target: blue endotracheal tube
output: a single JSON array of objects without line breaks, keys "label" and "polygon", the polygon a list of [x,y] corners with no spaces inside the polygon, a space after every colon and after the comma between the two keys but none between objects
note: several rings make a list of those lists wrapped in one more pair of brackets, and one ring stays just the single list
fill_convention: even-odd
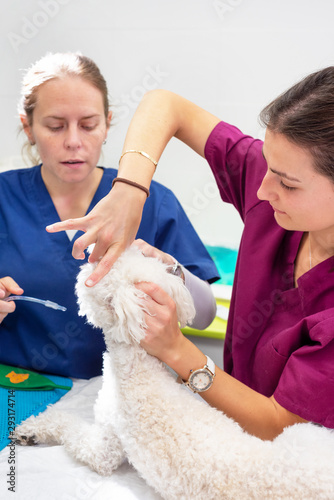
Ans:
[{"label": "blue endotracheal tube", "polygon": [[49,300],[45,300],[27,296],[11,295],[6,298],[1,300],[8,301],[15,301],[19,300],[28,301],[44,305],[45,306],[56,310],[65,311],[67,310],[67,308]]}]

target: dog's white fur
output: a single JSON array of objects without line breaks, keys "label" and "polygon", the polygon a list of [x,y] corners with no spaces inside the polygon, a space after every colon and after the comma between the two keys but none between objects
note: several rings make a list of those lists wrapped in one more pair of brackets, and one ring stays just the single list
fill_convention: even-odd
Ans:
[{"label": "dog's white fur", "polygon": [[157,283],[173,297],[176,303],[180,324],[191,321],[194,313],[191,297],[181,279],[166,272],[166,266],[156,259],[146,258],[137,250],[129,249],[119,258],[107,276],[92,288],[87,288],[84,283],[95,265],[85,264],[79,274],[76,288],[81,315],[85,315],[90,323],[103,329],[107,348],[104,358],[103,384],[95,405],[95,424],[91,425],[58,412],[52,407],[37,417],[31,417],[16,430],[16,438],[23,443],[32,440],[36,443],[61,443],[76,459],[85,463],[100,474],[109,475],[126,457],[142,477],[167,500],[250,499],[292,499],[329,500],[334,498],[334,432],[311,424],[298,424],[288,428],[272,442],[261,440],[244,432],[236,422],[195,397],[185,388],[176,383],[175,378],[159,360],[149,355],[138,345],[145,332],[144,310],[146,298],[132,285],[139,281],[151,281]]}]

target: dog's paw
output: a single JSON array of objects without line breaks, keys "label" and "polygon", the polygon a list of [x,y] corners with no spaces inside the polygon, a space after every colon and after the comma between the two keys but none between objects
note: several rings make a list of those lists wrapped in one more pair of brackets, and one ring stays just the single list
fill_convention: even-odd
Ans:
[{"label": "dog's paw", "polygon": [[55,428],[50,425],[52,419],[52,415],[47,412],[39,414],[36,418],[35,416],[31,416],[15,428],[12,438],[18,445],[29,446],[39,444],[56,444],[54,436],[55,432]]},{"label": "dog's paw", "polygon": [[38,440],[36,436],[36,417],[32,416],[26,420],[16,427],[14,431],[10,437],[13,442],[14,440],[16,444],[24,446],[30,446],[38,444]]},{"label": "dog's paw", "polygon": [[13,434],[10,435],[10,439],[16,444],[23,446],[33,446],[37,444],[38,444],[37,440],[35,435],[28,436],[20,433],[15,430]]}]

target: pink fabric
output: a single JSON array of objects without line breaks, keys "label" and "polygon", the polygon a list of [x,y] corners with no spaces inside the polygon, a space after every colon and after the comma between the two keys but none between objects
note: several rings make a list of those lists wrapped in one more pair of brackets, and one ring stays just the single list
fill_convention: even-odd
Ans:
[{"label": "pink fabric", "polygon": [[262,155],[262,141],[244,135],[236,128],[221,121],[212,132],[206,144],[205,154],[213,172],[223,200],[235,205],[245,224],[238,257],[225,345],[224,366],[226,371],[255,390],[267,396],[273,395],[282,406],[308,420],[334,429],[334,259],[330,258],[313,268],[298,280],[298,288],[294,288],[293,278],[295,261],[302,233],[284,230],[275,222],[273,210],[268,202],[259,201],[256,194],[267,169],[266,163]]}]

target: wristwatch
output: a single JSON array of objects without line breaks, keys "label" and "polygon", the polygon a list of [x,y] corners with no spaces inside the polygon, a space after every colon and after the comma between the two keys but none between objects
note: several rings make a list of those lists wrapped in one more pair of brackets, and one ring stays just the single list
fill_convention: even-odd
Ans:
[{"label": "wristwatch", "polygon": [[206,355],[207,361],[206,365],[203,368],[195,370],[191,370],[189,378],[185,381],[186,380],[181,379],[183,384],[187,386],[195,393],[205,392],[212,386],[215,375],[215,363]]}]

